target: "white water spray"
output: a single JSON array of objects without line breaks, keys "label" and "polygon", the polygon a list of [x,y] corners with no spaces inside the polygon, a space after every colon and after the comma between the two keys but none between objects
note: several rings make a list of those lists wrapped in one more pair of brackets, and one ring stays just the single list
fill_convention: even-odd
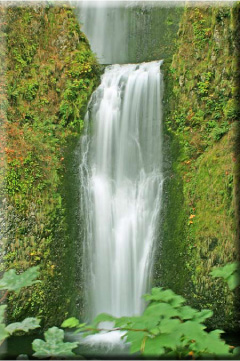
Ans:
[{"label": "white water spray", "polygon": [[163,87],[160,69],[161,61],[147,63],[122,65],[114,65],[107,67],[102,78],[101,84],[94,93],[90,102],[86,119],[88,126],[86,134],[82,139],[82,159],[80,170],[82,189],[82,196],[81,205],[86,224],[84,247],[85,270],[89,270],[86,288],[90,291],[88,295],[88,302],[92,318],[98,314],[104,312],[117,316],[137,315],[142,312],[144,305],[141,297],[147,290],[151,272],[152,260],[161,204],[163,178],[162,171],[162,134],[161,127],[162,113],[161,102]]}]

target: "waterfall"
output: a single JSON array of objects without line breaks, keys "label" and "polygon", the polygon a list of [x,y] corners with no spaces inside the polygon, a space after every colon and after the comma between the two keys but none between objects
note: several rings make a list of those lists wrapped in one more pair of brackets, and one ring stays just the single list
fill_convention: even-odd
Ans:
[{"label": "waterfall", "polygon": [[81,207],[83,216],[85,220],[84,259],[85,263],[84,269],[87,274],[86,287],[88,291],[87,300],[91,313],[90,318],[94,317],[98,314],[104,312],[118,316],[136,315],[142,312],[144,305],[141,296],[147,291],[151,274],[151,267],[161,202],[163,178],[162,171],[162,133],[161,128],[162,112],[161,101],[163,90],[162,75],[160,71],[161,61],[138,64],[114,65],[106,67],[100,85],[94,93],[90,101],[86,117],[87,129],[81,141],[81,158],[80,173],[82,189]]},{"label": "waterfall", "polygon": [[76,14],[82,29],[89,40],[92,49],[97,55],[98,61],[103,64],[119,64],[152,61],[169,57],[171,53],[171,42],[174,35],[178,30],[178,24],[179,14],[177,10],[169,9],[176,4],[176,1],[149,1],[138,1],[130,0],[126,1],[118,0],[111,1],[107,0],[87,1],[70,0],[71,4],[75,6]]},{"label": "waterfall", "polygon": [[111,2],[102,0],[100,1],[83,1],[75,4],[79,10],[78,13],[79,22],[83,24],[82,29],[87,36],[94,52],[96,52],[99,61],[104,64],[118,63],[122,63],[127,60],[128,48],[128,6],[120,1]]}]

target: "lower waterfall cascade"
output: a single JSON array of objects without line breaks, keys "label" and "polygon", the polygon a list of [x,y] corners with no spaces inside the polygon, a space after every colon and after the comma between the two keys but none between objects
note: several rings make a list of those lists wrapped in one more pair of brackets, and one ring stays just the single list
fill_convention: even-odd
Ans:
[{"label": "lower waterfall cascade", "polygon": [[162,61],[154,61],[149,63],[116,65],[107,66],[101,80],[101,84],[93,94],[88,107],[85,122],[87,126],[84,134],[81,139],[80,179],[81,185],[81,211],[84,216],[84,268],[86,275],[86,302],[89,309],[88,316],[90,320],[100,313],[105,312],[117,317],[140,314],[145,307],[141,296],[149,289],[156,236],[161,206],[163,179],[162,162],[162,111],[163,79],[160,69]]}]

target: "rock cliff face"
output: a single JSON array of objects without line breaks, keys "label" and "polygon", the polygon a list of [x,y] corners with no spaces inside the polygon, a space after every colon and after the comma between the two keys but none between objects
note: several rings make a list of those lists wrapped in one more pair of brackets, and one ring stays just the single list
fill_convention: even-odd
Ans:
[{"label": "rock cliff face", "polygon": [[[0,7],[0,230],[4,229],[6,225],[5,202],[6,204],[5,195],[5,183],[6,161],[5,153],[6,141],[5,134],[6,112],[7,97],[6,90],[6,76],[5,78],[6,70],[6,45],[5,36],[6,38],[5,30],[6,26],[5,21],[5,9],[2,7]],[[3,232],[1,231],[0,234],[0,263],[2,259],[3,245]]]},{"label": "rock cliff face", "polygon": [[8,105],[7,110],[7,118],[4,122],[5,134],[5,152],[7,164],[5,182],[4,199],[6,220],[3,251],[2,269],[14,268],[20,271],[34,265],[40,265],[42,282],[22,292],[17,296],[10,296],[8,302],[9,320],[23,319],[27,314],[42,317],[44,326],[59,324],[71,308],[71,302],[75,303],[74,293],[77,288],[75,283],[76,265],[74,240],[70,234],[69,200],[71,196],[64,191],[69,169],[66,147],[73,147],[83,126],[83,119],[88,100],[99,80],[99,67],[87,41],[71,9],[66,6],[35,6],[11,7],[5,8],[3,33],[6,39],[7,73],[6,71]]},{"label": "rock cliff face", "polygon": [[159,278],[157,284],[161,282],[166,286],[184,294],[191,304],[199,308],[212,308],[215,315],[211,322],[210,326],[232,329],[237,327],[235,308],[235,297],[222,282],[212,278],[209,274],[212,267],[225,264],[237,259],[238,198],[239,153],[236,146],[239,129],[239,94],[237,82],[239,78],[239,69],[237,65],[238,55],[237,19],[239,15],[239,7],[204,7],[196,8],[186,7],[180,23],[178,48],[171,62],[165,62],[165,88],[166,148],[171,153],[172,167],[166,162],[166,173],[168,177],[165,188],[166,200],[165,204],[161,256],[157,263],[156,272]]}]

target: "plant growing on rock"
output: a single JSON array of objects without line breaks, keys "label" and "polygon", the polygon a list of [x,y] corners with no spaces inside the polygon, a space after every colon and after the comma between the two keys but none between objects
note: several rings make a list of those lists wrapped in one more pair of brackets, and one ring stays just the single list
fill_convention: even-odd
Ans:
[{"label": "plant growing on rock", "polygon": [[[12,269],[4,273],[3,277],[0,281],[0,291],[6,291],[0,300],[1,303],[5,300],[9,292],[14,292],[18,293],[21,288],[30,286],[37,282],[41,282],[35,279],[38,277],[38,267],[32,267],[20,274],[16,274],[16,270]],[[4,322],[4,316],[5,310],[7,306],[3,304],[0,307],[0,346],[4,341],[4,340],[14,333],[19,331],[26,332],[40,327],[40,320],[36,318],[32,317],[26,318],[22,322],[18,322],[12,323],[6,326]]]},{"label": "plant growing on rock", "polygon": [[[55,357],[67,357],[74,356],[72,350],[78,346],[77,342],[63,342],[64,335],[64,331],[56,327],[52,327],[45,332],[44,334],[46,341],[38,339],[35,339],[32,344],[33,348],[35,352],[33,356],[40,358]],[[22,273],[17,274],[15,269],[12,269],[4,273],[3,277],[0,281],[0,290],[5,292],[0,301],[0,302],[4,302],[9,292],[14,292],[19,293],[22,288],[30,286],[41,281],[36,279],[39,275],[39,266],[29,268],[29,269]],[[40,319],[33,317],[26,318],[21,322],[17,322],[6,325],[4,320],[5,312],[7,305],[3,304],[0,307],[0,347],[7,338],[16,333],[22,332],[26,333],[40,327]],[[23,355],[28,359],[27,355]]]},{"label": "plant growing on rock", "polygon": [[[170,358],[185,359],[191,357],[194,359],[199,358],[219,358],[223,357],[234,358],[238,355],[240,349],[226,344],[220,337],[224,331],[218,329],[208,332],[204,324],[205,320],[214,314],[211,310],[206,309],[199,311],[185,304],[186,300],[169,289],[157,288],[153,288],[150,294],[144,295],[145,301],[150,302],[141,316],[123,317],[117,318],[104,313],[97,316],[91,325],[81,324],[75,317],[66,320],[61,327],[76,328],[76,332],[80,332],[87,336],[101,331],[110,332],[118,330],[124,332],[122,337],[125,342],[130,343],[130,353],[136,353],[148,358],[160,358],[165,357]],[[227,281],[231,290],[235,289],[239,284],[239,267],[238,263],[232,263],[222,267],[215,268],[210,274],[214,277],[221,277]],[[103,322],[110,322],[114,324],[113,329],[105,329]]]},{"label": "plant growing on rock", "polygon": [[[82,333],[84,337],[103,331],[110,332],[118,330],[124,332],[122,337],[124,341],[130,344],[130,352],[140,354],[144,357],[164,357],[182,359],[191,358],[214,358],[223,357],[234,358],[239,355],[240,347],[235,348],[226,344],[220,337],[224,331],[216,329],[208,333],[204,324],[205,320],[213,315],[212,311],[207,309],[199,311],[185,304],[186,300],[169,289],[153,288],[150,294],[144,295],[145,301],[150,302],[141,316],[123,317],[117,318],[107,314],[101,314],[97,316],[91,325],[82,324],[73,316],[62,323],[62,328],[73,328]],[[64,342],[64,331],[56,327],[52,327],[44,333],[45,340],[35,339],[32,344],[35,357],[40,358],[58,357],[67,358],[76,356],[72,350],[78,346],[78,342]],[[19,292],[21,288],[30,286],[37,282],[38,272],[38,267],[32,267],[18,275],[14,269],[5,272],[0,282],[0,290],[5,292],[1,300],[2,303],[9,292]],[[15,332],[26,332],[40,327],[40,320],[33,317],[27,318],[20,322],[13,323],[6,326],[4,322],[4,312],[7,305],[0,305],[0,345]],[[239,286],[239,264],[235,262],[212,270],[211,275],[215,277],[220,277],[227,281],[231,291]],[[102,323],[107,321],[113,322],[114,327],[110,329],[105,329]]]}]

